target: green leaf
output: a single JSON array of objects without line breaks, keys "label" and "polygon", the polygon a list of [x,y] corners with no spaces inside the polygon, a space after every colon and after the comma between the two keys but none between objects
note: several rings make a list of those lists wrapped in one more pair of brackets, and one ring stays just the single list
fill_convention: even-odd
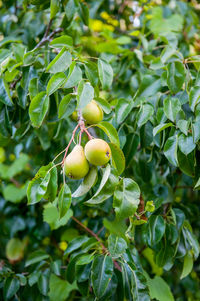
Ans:
[{"label": "green leaf", "polygon": [[32,99],[29,109],[29,114],[31,122],[34,127],[40,127],[47,113],[49,106],[49,98],[46,94],[44,90],[43,92],[41,92],[36,96]]},{"label": "green leaf", "polygon": [[178,151],[178,165],[181,171],[186,174],[192,177],[194,177],[195,160],[194,152],[189,153],[187,156],[185,155],[180,151]]},{"label": "green leaf", "polygon": [[104,60],[100,59],[98,59],[98,71],[101,84],[103,89],[107,89],[112,85],[113,77],[113,70],[110,64]]},{"label": "green leaf", "polygon": [[37,283],[39,290],[40,291],[42,295],[47,296],[47,295],[49,288],[49,279],[48,275],[44,274],[41,273],[38,279]]},{"label": "green leaf", "polygon": [[164,154],[169,161],[172,165],[176,166],[178,165],[177,156],[178,143],[178,139],[177,135],[175,135],[171,137],[167,139],[167,140],[164,147]]},{"label": "green leaf", "polygon": [[179,136],[178,143],[179,149],[180,149],[182,153],[186,155],[186,156],[194,150],[196,146],[194,142],[193,143],[193,139],[192,135],[184,136],[186,135],[182,134]]},{"label": "green leaf", "polygon": [[62,35],[64,36],[61,36],[52,40],[50,44],[50,46],[56,48],[60,48],[70,46],[70,48],[73,44],[73,41],[71,36],[66,35]]},{"label": "green leaf", "polygon": [[59,105],[58,112],[58,117],[64,119],[65,119],[73,113],[75,109],[75,103],[73,103],[74,98],[73,98],[71,94],[67,94],[69,95],[65,95],[61,101]]},{"label": "green leaf", "polygon": [[120,146],[118,134],[116,130],[111,123],[104,121],[100,123],[95,125],[96,126],[103,130],[108,137],[110,139],[111,143],[115,144],[119,147]]},{"label": "green leaf", "polygon": [[177,124],[178,128],[182,131],[181,132],[187,136],[188,134],[189,122],[185,120],[178,120]]},{"label": "green leaf", "polygon": [[59,89],[64,83],[66,79],[66,77],[64,73],[63,72],[59,72],[59,73],[54,74],[50,79],[47,85],[47,95],[49,96]]},{"label": "green leaf", "polygon": [[176,98],[172,98],[168,97],[164,99],[164,112],[165,114],[168,118],[169,119],[173,122],[177,119],[176,118],[177,115],[181,109],[181,105],[180,101]]},{"label": "green leaf", "polygon": [[65,301],[69,296],[71,292],[72,291],[76,289],[77,287],[75,283],[71,284],[52,273],[50,277],[49,286],[49,291],[48,295],[50,299],[50,301],[58,300],[61,301]]},{"label": "green leaf", "polygon": [[20,287],[20,283],[19,279],[15,278],[7,278],[4,283],[3,288],[3,294],[5,299],[3,300],[8,300],[10,299],[16,294]]},{"label": "green leaf", "polygon": [[102,189],[101,190],[101,185],[103,185],[103,182],[101,182],[100,186],[94,196],[85,203],[88,205],[94,205],[102,203],[107,199],[112,196],[115,190],[117,185],[118,185],[119,181],[117,173],[115,169],[113,169],[108,179]]},{"label": "green leaf", "polygon": [[155,136],[162,131],[169,127],[172,127],[174,125],[171,123],[163,123],[165,124],[161,124],[157,126],[153,129],[153,135]]},{"label": "green leaf", "polygon": [[133,264],[129,262],[130,263],[123,263],[122,268],[122,272],[124,292],[125,295],[127,300],[136,301],[142,301],[140,300],[150,301],[149,292],[146,281],[146,279],[142,273],[143,272],[138,271]]},{"label": "green leaf", "polygon": [[158,276],[156,276],[152,279],[149,277],[147,277],[147,281],[150,292],[150,295],[152,299],[155,299],[159,301],[174,301],[174,298],[171,291],[169,286],[165,280]]},{"label": "green leaf", "polygon": [[110,234],[108,238],[108,249],[110,253],[110,254],[113,258],[117,258],[121,256],[125,251],[127,247],[127,245],[126,241],[122,238],[118,236],[114,235],[116,234]]},{"label": "green leaf", "polygon": [[106,229],[108,229],[109,232],[121,237],[125,240],[126,240],[126,238],[125,234],[127,230],[127,226],[125,222],[125,220],[119,220],[115,218],[115,220],[111,221],[107,220],[109,219],[105,219],[104,218],[103,223]]},{"label": "green leaf", "polygon": [[154,113],[154,109],[152,105],[147,104],[143,104],[145,105],[142,105],[138,114],[138,123],[137,121],[138,127],[140,127],[144,124],[147,123],[147,122],[153,114]]},{"label": "green leaf", "polygon": [[71,21],[73,18],[78,8],[76,4],[76,0],[68,0],[67,4],[65,6],[65,13],[68,21]]},{"label": "green leaf", "polygon": [[65,252],[64,253],[65,256],[78,249],[86,242],[90,239],[86,236],[79,236],[75,238],[71,241],[70,242]]},{"label": "green leaf", "polygon": [[165,232],[165,222],[162,216],[158,215],[151,215],[151,216],[148,221],[147,228],[148,226],[147,238],[149,246],[153,246],[159,242],[162,238]]},{"label": "green leaf", "polygon": [[86,254],[84,255],[83,255],[77,260],[76,265],[84,265],[88,264],[94,259],[94,255],[92,254]]},{"label": "green leaf", "polygon": [[70,207],[71,203],[71,193],[70,189],[67,184],[64,184],[61,189],[59,193],[58,200],[58,205],[60,218],[62,218],[67,212]]},{"label": "green leaf", "polygon": [[193,258],[190,252],[189,252],[185,255],[184,260],[183,269],[181,274],[180,279],[182,279],[188,276],[191,272],[193,268]]},{"label": "green leaf", "polygon": [[67,78],[67,79],[64,84],[63,87],[63,88],[68,89],[74,87],[78,85],[82,78],[82,72],[79,66],[76,65],[74,61],[69,68],[69,72]]},{"label": "green leaf", "polygon": [[48,66],[46,70],[52,73],[55,73],[62,72],[66,71],[69,66],[71,65],[72,61],[72,57],[70,53],[65,50],[67,49],[63,48],[60,52]]},{"label": "green leaf", "polygon": [[122,151],[117,145],[113,143],[109,143],[109,145],[111,149],[112,157],[113,162],[114,160],[114,165],[115,165],[119,175],[124,171],[125,167],[125,159],[124,155]]},{"label": "green leaf", "polygon": [[18,203],[22,200],[23,200],[26,195],[27,186],[27,182],[26,184],[19,188],[12,184],[6,185],[3,189],[3,195],[6,200],[11,202],[14,203]]},{"label": "green leaf", "polygon": [[7,179],[7,180],[19,174],[25,169],[28,162],[29,162],[29,158],[27,154],[25,154],[21,153],[17,159],[9,166],[5,165],[1,163],[0,164],[0,177],[3,179]]},{"label": "green leaf", "polygon": [[94,89],[89,82],[87,82],[81,81],[78,86],[78,108],[81,109],[85,107],[89,102],[91,102],[94,97]]},{"label": "green leaf", "polygon": [[133,215],[136,211],[139,204],[140,191],[139,187],[137,183],[131,179],[127,178],[121,179],[114,193],[113,207],[115,208],[116,215],[118,219],[121,219],[129,217]]},{"label": "green leaf", "polygon": [[87,77],[91,83],[94,87],[98,84],[99,79],[98,75],[98,71],[97,64],[93,62],[89,61],[88,61],[84,63],[85,71]]},{"label": "green leaf", "polygon": [[139,87],[139,89],[136,94],[134,98],[139,97],[149,97],[154,95],[160,90],[161,86],[161,79],[155,76],[149,75],[145,75],[142,80],[142,82]]},{"label": "green leaf", "polygon": [[107,101],[103,99],[98,97],[99,98],[95,98],[95,100],[100,106],[106,114],[109,114],[111,111],[112,110],[110,105]]},{"label": "green leaf", "polygon": [[97,167],[93,166],[92,166],[89,171],[85,178],[84,178],[82,182],[75,192],[72,195],[72,197],[79,197],[85,194],[90,191],[90,190],[95,184],[97,180],[98,175],[97,172]]},{"label": "green leaf", "polygon": [[182,87],[185,80],[185,71],[184,66],[181,62],[177,61],[173,62],[172,62],[167,65],[167,82],[168,86],[172,93],[176,93],[180,91]]},{"label": "green leaf", "polygon": [[189,94],[189,103],[192,111],[194,112],[196,105],[199,103],[200,99],[200,87],[198,86],[194,87],[192,87]]},{"label": "green leaf", "polygon": [[121,97],[118,101],[115,109],[116,113],[116,120],[117,124],[119,124],[123,122],[127,117],[131,111],[132,110],[133,102],[133,101],[122,98]]},{"label": "green leaf", "polygon": [[49,172],[48,172],[51,167],[53,167],[53,165],[51,162],[50,164],[46,166],[42,166],[37,173],[34,178],[30,181],[28,186],[27,191],[28,204],[31,205],[39,202],[43,196],[47,193],[48,186],[52,174]]},{"label": "green leaf", "polygon": [[96,256],[93,262],[92,267],[91,274],[92,286],[96,297],[98,298],[102,297],[106,290],[112,277],[113,271],[113,263],[112,258],[108,255],[99,255],[97,256]]},{"label": "green leaf", "polygon": [[27,267],[31,265],[39,262],[48,258],[49,258],[49,254],[48,254],[45,252],[41,250],[37,250],[37,251],[32,252],[28,257],[25,264],[25,267]]},{"label": "green leaf", "polygon": [[97,196],[103,188],[108,180],[109,177],[111,172],[111,168],[109,164],[106,166],[107,167],[103,169],[103,175],[99,186],[96,192],[93,197]]},{"label": "green leaf", "polygon": [[50,7],[50,19],[53,19],[56,15],[59,10],[59,1],[55,0],[51,0]]},{"label": "green leaf", "polygon": [[1,102],[8,106],[12,106],[13,105],[9,90],[9,88],[6,82],[1,78],[0,79],[0,102]]}]

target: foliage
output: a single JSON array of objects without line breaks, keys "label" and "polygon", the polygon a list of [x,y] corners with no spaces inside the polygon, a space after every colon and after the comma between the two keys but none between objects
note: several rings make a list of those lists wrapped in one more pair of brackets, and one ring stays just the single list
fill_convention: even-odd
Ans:
[{"label": "foliage", "polygon": [[[1,227],[0,300],[123,300],[200,301],[200,285],[198,257],[200,233],[199,228],[200,148],[200,108],[199,5],[196,1],[135,1],[27,0],[0,1],[0,209]],[[65,179],[62,173],[60,152],[72,149],[73,143],[78,141],[77,131],[81,119],[73,116],[75,110],[81,111],[93,98],[104,112],[104,121],[86,129],[84,122],[79,128],[83,130],[81,143],[84,147],[91,135],[108,141],[112,154],[112,160],[105,166],[92,168],[83,180]]]}]

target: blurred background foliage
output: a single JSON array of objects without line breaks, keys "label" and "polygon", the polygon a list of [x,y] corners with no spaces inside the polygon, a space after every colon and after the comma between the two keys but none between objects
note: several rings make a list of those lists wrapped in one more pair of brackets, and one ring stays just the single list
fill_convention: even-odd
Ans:
[{"label": "blurred background foliage", "polygon": [[[200,59],[198,55],[200,50],[199,22],[200,6],[197,1],[153,1],[91,0],[86,2],[79,0],[17,0],[0,1],[0,224],[0,300],[96,300],[94,294],[100,300],[122,300],[199,301],[200,297],[199,241],[200,237],[199,202],[200,173],[199,169],[200,109]],[[115,127],[118,133],[120,144],[126,159],[126,168],[121,177],[135,180],[140,188],[142,201],[135,215],[127,216],[117,220],[113,208],[113,193],[107,197],[106,201],[89,207],[84,203],[94,195],[100,181],[85,195],[72,200],[71,208],[60,220],[55,197],[50,203],[44,197],[39,204],[27,205],[26,193],[29,181],[35,176],[41,166],[47,165],[68,143],[76,123],[70,116],[77,106],[74,98],[63,109],[59,105],[64,96],[72,93],[83,77],[93,86],[95,97],[104,110],[104,119]],[[94,253],[101,254],[101,247],[72,217],[73,216],[99,236],[104,242],[113,258],[123,257],[125,261],[131,262],[135,281],[130,266],[122,266],[122,273],[117,269],[109,275],[113,278],[101,294],[94,279],[105,259],[109,273],[110,256],[94,257]],[[36,118],[29,109],[31,100],[47,89],[49,97],[48,109],[38,104],[40,116]],[[72,56],[65,57],[65,65],[47,67],[62,47]],[[111,66],[114,74],[112,79],[110,67],[106,80],[101,82],[96,57]],[[59,84],[48,86],[50,78],[58,73]],[[80,182],[69,180],[69,185],[72,191],[76,190]],[[60,76],[63,67],[68,80],[64,86]],[[94,135],[107,139],[100,129],[95,128]],[[118,251],[112,249],[115,238],[119,236]],[[58,188],[62,187],[62,176],[58,172]],[[90,279],[91,262],[93,262],[92,275]]]}]

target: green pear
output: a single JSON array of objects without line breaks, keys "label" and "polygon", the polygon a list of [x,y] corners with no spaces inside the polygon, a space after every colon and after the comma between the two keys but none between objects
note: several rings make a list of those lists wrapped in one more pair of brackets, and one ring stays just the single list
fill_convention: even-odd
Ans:
[{"label": "green pear", "polygon": [[83,108],[82,113],[83,118],[85,119],[86,123],[91,125],[94,124],[101,122],[103,119],[103,111],[99,105],[93,100]]},{"label": "green pear", "polygon": [[20,239],[16,238],[13,238],[9,240],[6,246],[6,256],[11,264],[14,264],[19,261],[24,257],[24,244]]},{"label": "green pear", "polygon": [[73,149],[71,153],[66,157],[64,165],[64,168],[66,176],[72,179],[80,179],[86,176],[89,170],[89,164],[87,160],[86,159],[83,148],[81,145],[76,145]]},{"label": "green pear", "polygon": [[111,154],[111,150],[107,142],[101,139],[91,139],[90,142],[89,140],[85,146],[84,152],[85,150],[85,155],[88,161],[92,164],[96,166],[100,166],[104,165],[110,160]]}]

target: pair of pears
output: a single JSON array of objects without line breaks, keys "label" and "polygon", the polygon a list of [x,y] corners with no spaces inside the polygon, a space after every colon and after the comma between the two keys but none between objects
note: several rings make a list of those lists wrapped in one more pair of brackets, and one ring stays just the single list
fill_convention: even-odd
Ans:
[{"label": "pair of pears", "polygon": [[64,164],[64,168],[66,176],[72,179],[80,179],[86,176],[89,170],[89,163],[96,166],[101,166],[106,164],[110,159],[111,155],[111,151],[109,146],[108,143],[101,139],[96,139],[96,138],[89,141],[88,141],[84,148],[80,145],[76,145],[72,151],[66,158]]}]

